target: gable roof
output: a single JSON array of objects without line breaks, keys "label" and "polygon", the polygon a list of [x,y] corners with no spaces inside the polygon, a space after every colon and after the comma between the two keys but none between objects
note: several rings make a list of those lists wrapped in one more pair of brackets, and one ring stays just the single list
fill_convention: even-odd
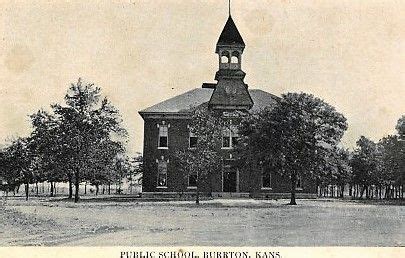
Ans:
[{"label": "gable roof", "polygon": [[260,109],[269,108],[274,108],[280,100],[280,97],[259,89],[250,89],[249,92],[254,104],[252,108],[251,107],[250,112],[256,112],[262,110]]},{"label": "gable roof", "polygon": [[244,48],[245,45],[244,41],[235,24],[231,16],[230,15],[226,23],[218,40],[217,45],[234,45],[243,46]]},{"label": "gable roof", "polygon": [[[151,114],[184,114],[189,112],[193,108],[209,101],[213,92],[213,88],[196,88],[152,106],[147,108],[138,112],[142,115]],[[251,89],[247,91],[249,91],[251,98],[253,102],[253,106],[250,110],[250,112],[255,112],[260,110],[266,107],[273,107],[278,103],[279,97],[259,89]]]},{"label": "gable roof", "polygon": [[209,101],[212,94],[213,90],[212,88],[198,88],[191,90],[182,94],[171,98],[159,103],[140,111],[139,113],[179,113],[183,112],[183,113],[187,112],[192,108],[197,106],[205,102]]}]

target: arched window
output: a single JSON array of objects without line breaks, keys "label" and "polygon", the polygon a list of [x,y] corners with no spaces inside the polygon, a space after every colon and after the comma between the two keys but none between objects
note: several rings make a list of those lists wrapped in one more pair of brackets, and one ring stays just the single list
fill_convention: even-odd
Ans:
[{"label": "arched window", "polygon": [[239,53],[236,51],[235,50],[232,54],[231,61],[231,63],[239,63]]},{"label": "arched window", "polygon": [[228,51],[222,51],[221,54],[221,63],[229,63],[230,59],[229,53],[230,54]]}]

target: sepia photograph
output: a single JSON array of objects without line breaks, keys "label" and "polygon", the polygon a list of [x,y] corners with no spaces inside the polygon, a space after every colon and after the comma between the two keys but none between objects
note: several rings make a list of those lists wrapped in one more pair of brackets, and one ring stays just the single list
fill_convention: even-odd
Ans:
[{"label": "sepia photograph", "polygon": [[[0,247],[116,247],[121,246],[162,247],[398,247],[405,246],[405,1],[385,0],[125,0],[58,1],[0,0]],[[141,254],[128,249],[115,253],[118,258],[288,258],[287,254],[274,249],[261,252],[208,251],[198,255],[191,252],[150,252],[144,248]]]}]

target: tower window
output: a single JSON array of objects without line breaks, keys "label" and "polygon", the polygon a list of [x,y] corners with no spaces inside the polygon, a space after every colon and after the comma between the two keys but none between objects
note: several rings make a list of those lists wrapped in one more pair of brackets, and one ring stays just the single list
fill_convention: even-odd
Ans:
[{"label": "tower window", "polygon": [[232,54],[231,61],[231,63],[239,63],[239,53],[236,51],[235,50]]},{"label": "tower window", "polygon": [[159,148],[168,148],[168,126],[166,125],[160,125],[159,128],[158,149]]},{"label": "tower window", "polygon": [[228,63],[229,61],[228,57],[226,56],[221,56],[221,63]]}]

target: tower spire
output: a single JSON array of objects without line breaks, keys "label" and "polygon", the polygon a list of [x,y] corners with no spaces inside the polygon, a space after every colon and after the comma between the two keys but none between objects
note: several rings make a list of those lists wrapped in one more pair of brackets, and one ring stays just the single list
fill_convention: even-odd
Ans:
[{"label": "tower spire", "polygon": [[231,0],[228,0],[228,4],[229,16],[231,16]]}]

